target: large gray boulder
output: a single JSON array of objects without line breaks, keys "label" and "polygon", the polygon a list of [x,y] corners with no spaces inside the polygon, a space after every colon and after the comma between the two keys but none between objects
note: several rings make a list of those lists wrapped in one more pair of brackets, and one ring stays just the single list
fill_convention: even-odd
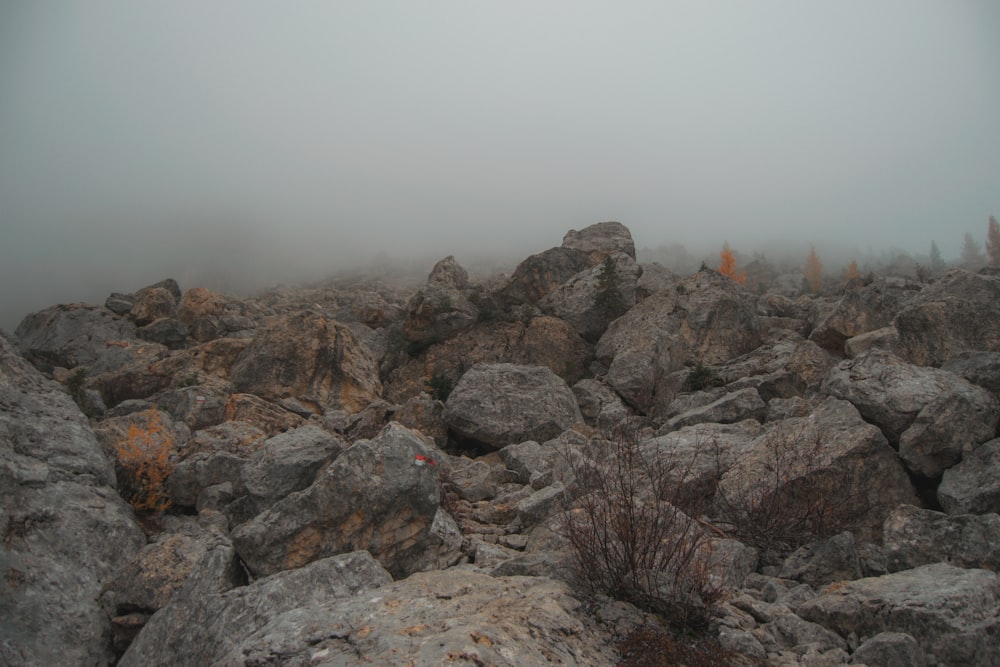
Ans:
[{"label": "large gray boulder", "polygon": [[377,365],[371,352],[352,332],[350,328],[315,312],[301,311],[293,314],[273,318],[256,331],[254,338],[242,352],[232,368],[230,379],[238,392],[251,393],[273,402],[292,397],[317,414],[331,408],[356,412],[381,395],[381,387]]},{"label": "large gray boulder", "polygon": [[624,253],[611,255],[602,263],[580,272],[559,286],[540,301],[538,305],[542,311],[571,323],[584,339],[592,343],[596,342],[604,332],[611,321],[623,314],[636,303],[636,288],[641,269],[632,257]]},{"label": "large gray boulder", "polygon": [[895,318],[894,325],[899,333],[897,354],[911,363],[930,366],[939,366],[961,353],[972,351],[1000,352],[1000,276],[954,269],[927,287],[912,299]]},{"label": "large gray boulder", "polygon": [[80,304],[54,306],[26,316],[16,328],[15,333],[21,353],[38,368],[47,372],[56,367],[74,368],[86,365],[91,375],[131,362],[134,356],[129,348],[136,338],[136,327],[132,322],[117,316],[105,308]]},{"label": "large gray boulder", "polygon": [[937,497],[943,509],[950,514],[971,514],[1000,513],[1000,438],[991,440],[976,448],[964,457],[961,463],[945,471],[937,491]]},{"label": "large gray boulder", "polygon": [[797,417],[766,425],[766,430],[726,471],[719,482],[715,501],[717,516],[734,524],[736,532],[751,530],[746,538],[779,548],[783,543],[794,547],[826,534],[850,530],[862,539],[878,541],[885,517],[891,509],[903,503],[915,504],[919,502],[912,484],[898,457],[879,430],[863,420],[857,410],[847,401],[828,398],[807,417]]},{"label": "large gray boulder", "polygon": [[921,284],[899,278],[879,278],[865,286],[859,281],[848,284],[841,298],[829,305],[821,305],[816,317],[817,321],[808,338],[823,348],[839,355],[844,355],[846,341],[856,336],[889,326],[898,312],[919,290]]},{"label": "large gray boulder", "polygon": [[[322,559],[298,569],[280,573],[238,587],[238,566],[232,548],[216,547],[202,558],[181,590],[175,594],[168,604],[153,615],[119,662],[120,667],[171,667],[175,665],[235,665],[256,664],[238,655],[241,647],[255,633],[286,612],[351,596],[390,583],[392,578],[369,553],[363,551],[343,554]],[[226,657],[235,648],[236,656]],[[285,630],[293,635],[293,627]]]},{"label": "large gray boulder", "polygon": [[[822,386],[824,392],[851,402],[865,418],[880,427],[892,444],[898,445],[900,456],[911,471],[927,477],[937,477],[946,469],[959,462],[964,453],[995,436],[1000,413],[1000,404],[991,393],[944,370],[912,365],[887,352],[874,349],[856,358],[843,361],[829,373]],[[960,422],[963,428],[954,428]]]},{"label": "large gray boulder", "polygon": [[528,257],[519,264],[500,290],[500,296],[506,302],[512,304],[537,304],[541,299],[578,273],[593,266],[596,262],[591,260],[587,253],[576,249],[563,247],[551,249]]},{"label": "large gray boulder", "polygon": [[395,577],[413,572],[415,560],[426,550],[438,546],[430,536],[431,526],[439,505],[438,469],[432,463],[436,451],[431,443],[419,434],[392,422],[373,441],[359,440],[337,457],[307,489],[292,493],[232,532],[232,541],[250,571],[259,576],[299,567],[316,560],[340,553],[365,549],[372,553]]},{"label": "large gray boulder", "polygon": [[444,419],[455,436],[476,446],[492,450],[500,449],[507,445],[529,440],[544,441],[555,437],[568,428],[584,423],[573,393],[564,381],[547,368],[538,366],[534,367],[511,364],[481,364],[472,368],[463,375],[446,402]]},{"label": "large gray boulder", "polygon": [[1000,553],[996,548],[1000,541],[1000,515],[994,514],[975,515],[969,514],[951,515],[902,504],[891,512],[884,523],[884,545],[887,569],[891,572],[912,568],[922,565],[939,562],[945,562],[959,567],[988,569],[1000,572]]},{"label": "large gray boulder", "polygon": [[608,256],[617,253],[622,253],[635,260],[636,256],[634,243],[629,229],[620,222],[608,221],[593,224],[581,230],[569,230],[563,238],[562,247],[579,251],[587,254],[594,263],[599,262]]},{"label": "large gray boulder", "polygon": [[5,530],[0,552],[0,663],[15,665],[105,665],[113,662],[110,621],[98,603],[102,589],[146,542],[130,507],[117,495],[115,473],[83,415],[62,388],[43,377],[22,358],[4,338],[0,337],[0,521]]},{"label": "large gray boulder", "polygon": [[[219,659],[219,665],[309,664],[320,665],[425,665],[470,664],[503,667],[550,664],[573,666],[610,665],[618,663],[613,627],[594,620],[564,582],[533,576],[494,576],[466,569],[455,568],[445,571],[423,572],[359,595],[304,602],[294,609],[272,613],[267,624],[238,634],[238,643]],[[636,610],[618,609],[619,620],[636,626],[643,618]]]},{"label": "large gray boulder", "polygon": [[447,339],[475,324],[479,316],[478,308],[468,299],[465,292],[468,287],[468,274],[455,260],[450,256],[439,261],[432,270],[425,285],[412,294],[405,305],[406,315],[401,329],[407,341],[418,346],[424,346]]},{"label": "large gray boulder", "polygon": [[818,596],[798,606],[796,611],[802,618],[832,629],[845,638],[851,635],[864,639],[885,632],[905,633],[913,637],[932,663],[948,666],[989,665],[1000,664],[1000,574],[986,570],[958,568],[944,563],[937,563],[878,577],[867,578],[828,588]]},{"label": "large gray boulder", "polygon": [[710,269],[689,276],[670,289],[656,293],[641,302],[611,324],[596,346],[597,359],[608,368],[605,380],[631,405],[644,412],[665,408],[676,394],[676,389],[669,381],[669,375],[695,361],[713,365],[730,360],[757,348],[762,342],[761,327],[752,296],[730,279]]}]

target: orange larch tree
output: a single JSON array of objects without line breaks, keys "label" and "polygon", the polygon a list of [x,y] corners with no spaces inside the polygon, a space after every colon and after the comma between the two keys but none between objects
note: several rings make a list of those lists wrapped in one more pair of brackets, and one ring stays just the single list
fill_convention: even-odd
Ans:
[{"label": "orange larch tree", "polygon": [[986,244],[985,245],[987,254],[989,258],[989,265],[993,267],[1000,266],[1000,225],[992,214],[989,219]]},{"label": "orange larch tree", "polygon": [[844,270],[842,275],[844,280],[849,281],[860,279],[861,275],[856,261],[852,259],[848,266]]},{"label": "orange larch tree", "polygon": [[823,283],[822,264],[813,246],[812,245],[804,267],[805,280],[809,287],[810,291],[817,294],[821,291]]},{"label": "orange larch tree", "polygon": [[735,257],[728,243],[724,242],[723,248],[720,254],[721,262],[718,270],[722,274],[730,278],[741,285],[746,283],[746,272],[737,272],[737,265]]}]

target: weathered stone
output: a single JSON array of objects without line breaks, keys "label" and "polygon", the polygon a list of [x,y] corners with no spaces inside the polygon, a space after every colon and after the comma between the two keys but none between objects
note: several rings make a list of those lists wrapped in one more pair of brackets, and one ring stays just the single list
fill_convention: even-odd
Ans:
[{"label": "weathered stone", "polygon": [[221,424],[197,431],[193,433],[183,456],[187,457],[199,452],[227,452],[240,457],[246,458],[261,447],[262,443],[267,439],[267,434],[260,429],[246,422],[227,421]]},{"label": "weathered stone", "polygon": [[961,463],[945,471],[937,491],[937,497],[943,509],[950,514],[971,514],[1000,513],[1000,439],[993,439],[981,445],[965,455]]},{"label": "weathered stone", "polygon": [[111,623],[97,601],[102,589],[146,542],[130,508],[117,494],[114,470],[104,455],[85,417],[59,385],[44,378],[0,335],[0,526],[3,532],[0,553],[0,663],[12,665],[111,664]]},{"label": "weathered stone", "polygon": [[643,411],[669,405],[676,392],[666,381],[668,375],[684,368],[686,363],[696,361],[708,364],[719,364],[755,349],[761,342],[761,329],[751,296],[733,281],[713,271],[701,271],[680,281],[673,289],[659,292],[644,300],[611,324],[596,346],[597,359],[609,368],[605,379],[629,404]]},{"label": "weathered stone", "polygon": [[802,618],[822,625],[845,637],[852,633],[859,637],[872,636],[884,632],[899,632],[911,635],[926,654],[934,654],[938,664],[949,666],[986,665],[1000,663],[1000,575],[986,570],[957,568],[943,563],[937,563],[878,577],[863,579],[828,589],[815,598],[799,605],[796,611]]},{"label": "weathered stone", "polygon": [[953,373],[972,383],[982,387],[992,392],[996,395],[1000,395],[1000,352],[966,352],[949,359],[941,368]]},{"label": "weathered stone", "polygon": [[441,282],[430,282],[411,296],[406,305],[406,315],[402,330],[406,340],[418,346],[425,346],[448,339],[469,328],[477,322],[479,315],[478,309],[466,296],[463,291],[453,286],[453,281],[445,281],[443,277]]},{"label": "weathered stone", "polygon": [[[184,588],[162,609],[152,617],[119,662],[120,667],[145,667],[181,665],[240,664],[254,663],[245,656],[237,662],[236,657],[226,658],[229,651],[236,650],[238,656],[254,634],[284,613],[323,602],[331,602],[390,583],[390,575],[366,552],[349,553],[322,559],[298,569],[279,573],[244,586],[234,587],[235,582],[218,581],[221,571],[236,566],[232,549],[219,548],[210,552],[201,561]],[[216,590],[204,585],[195,585],[206,576],[216,580]],[[299,628],[312,627],[311,623],[303,623]]]},{"label": "weathered stone", "polygon": [[842,356],[845,351],[845,342],[850,338],[888,326],[901,308],[920,288],[919,283],[893,278],[880,278],[866,285],[859,282],[848,284],[842,297],[829,307],[820,309],[816,324],[809,336],[810,340],[815,342],[823,348]]},{"label": "weathered stone", "polygon": [[897,316],[893,324],[899,333],[898,355],[914,364],[933,366],[939,366],[960,353],[971,351],[1000,352],[1000,277],[981,273],[974,274],[955,268],[917,294]]},{"label": "weathered stone", "polygon": [[832,514],[826,518],[847,525],[861,538],[878,541],[886,514],[899,504],[918,502],[914,488],[896,454],[878,429],[862,420],[857,410],[845,401],[828,398],[808,417],[789,419],[768,427],[752,446],[722,476],[716,496],[716,507],[721,516],[740,521],[744,512],[754,512],[765,503],[779,501],[783,510],[804,511],[809,504],[796,509],[787,507],[789,502],[812,503],[816,497],[823,497],[830,501],[828,509]]},{"label": "weathered stone", "polygon": [[519,264],[502,289],[501,296],[510,303],[537,304],[541,299],[578,273],[590,267],[594,264],[586,253],[572,248],[552,248],[544,252],[528,257]]},{"label": "weathered stone", "polygon": [[232,534],[233,543],[251,571],[260,576],[298,567],[334,554],[367,548],[391,572],[402,576],[412,571],[412,562],[429,546],[427,538],[439,503],[438,471],[427,459],[433,460],[434,450],[416,433],[394,423],[390,425],[372,441],[357,441],[324,470],[309,488],[289,495],[256,517],[235,529]]},{"label": "weathered stone", "polygon": [[149,286],[136,292],[133,298],[133,305],[128,315],[140,328],[162,318],[174,318],[176,314],[176,307],[178,299],[172,291],[164,287]]},{"label": "weathered stone", "polygon": [[756,388],[747,388],[741,390],[725,393],[719,398],[706,405],[691,409],[669,419],[667,423],[667,428],[673,430],[699,423],[735,423],[750,419],[762,421],[767,411],[767,407]]},{"label": "weathered stone", "polygon": [[463,375],[446,402],[444,419],[456,437],[489,449],[500,449],[508,444],[532,440],[548,440],[574,425],[584,423],[572,392],[563,380],[546,368],[522,366],[511,364],[482,364],[474,367]]},{"label": "weathered stone", "polygon": [[81,366],[87,366],[91,376],[108,369],[119,366],[133,360],[126,343],[136,340],[135,326],[127,320],[120,318],[103,308],[78,304],[54,306],[26,316],[14,331],[21,352],[34,365],[42,371],[51,371],[53,367],[59,366],[71,369]]},{"label": "weathered stone", "polygon": [[887,517],[884,526],[884,541],[887,567],[890,573],[936,562],[945,562],[958,567],[987,569],[1000,572],[1000,554],[995,547],[1000,541],[1000,515],[994,514],[975,515],[969,514],[951,515],[902,504]]},{"label": "weathered stone", "polygon": [[223,335],[225,331],[220,319],[225,309],[226,299],[222,295],[202,287],[189,289],[184,294],[177,307],[177,317],[183,324],[187,326],[193,338],[202,343],[210,341]]},{"label": "weathered stone", "polygon": [[634,243],[629,229],[620,222],[608,221],[593,224],[581,230],[569,230],[563,238],[562,247],[579,251],[587,254],[594,263],[599,262],[608,256],[617,253],[622,253],[635,260],[636,256]]},{"label": "weathered stone", "polygon": [[254,426],[270,436],[303,425],[304,421],[300,416],[278,405],[253,394],[243,393],[235,393],[230,395],[226,403],[224,416],[226,421],[242,422]]},{"label": "weathered stone", "polygon": [[857,357],[872,349],[876,349],[888,352],[894,352],[898,345],[898,332],[894,326],[888,326],[849,338],[844,344],[844,352],[847,357]]},{"label": "weathered stone", "polygon": [[608,267],[603,263],[580,272],[557,287],[537,304],[542,311],[571,323],[584,339],[592,343],[596,342],[605,331],[610,322],[625,313],[636,302],[635,295],[637,280],[641,270],[632,257],[622,253],[609,256],[616,284],[602,285],[602,279]]},{"label": "weathered stone", "polygon": [[610,428],[627,418],[632,413],[618,395],[604,383],[592,378],[585,378],[572,386],[572,390],[575,396],[582,415],[587,424],[600,428]]},{"label": "weathered stone", "polygon": [[812,543],[799,548],[785,559],[778,577],[796,580],[817,588],[837,581],[854,580],[863,577],[861,560],[855,545],[854,536],[849,532],[844,532],[827,539]]},{"label": "weathered stone", "polygon": [[184,347],[187,341],[189,332],[186,326],[177,319],[164,317],[155,320],[137,329],[137,336],[144,340],[161,344],[170,349],[180,349]]},{"label": "weathered stone", "polygon": [[266,326],[258,330],[253,339],[234,364],[230,378],[237,391],[255,394],[267,400],[278,400],[291,396],[310,406],[318,413],[328,408],[343,409],[354,413],[379,396],[381,389],[377,368],[373,356],[357,339],[348,327],[313,312],[304,311],[270,320]]},{"label": "weathered stone", "polygon": [[906,633],[894,632],[881,632],[863,642],[853,653],[851,659],[851,664],[885,667],[911,667],[918,665],[926,664],[926,658],[924,652],[914,638]]},{"label": "weathered stone", "polygon": [[[403,664],[431,665],[461,663],[514,667],[545,664],[576,666],[614,664],[618,659],[610,629],[590,618],[565,584],[543,577],[494,577],[470,570],[454,569],[442,572],[425,572],[378,588],[369,594],[302,605],[296,609],[273,615],[268,624],[248,636],[219,660],[219,664],[319,663],[328,665]],[[633,609],[631,617],[641,617]]]},{"label": "weathered stone", "polygon": [[[496,497],[499,487],[504,481],[506,477],[506,471],[502,462],[498,460],[489,460],[485,457],[471,459],[464,457],[450,457],[442,463],[445,476],[452,489],[461,497],[471,502],[476,502]],[[495,454],[489,458],[496,458]]]},{"label": "weathered stone", "polygon": [[[1000,416],[1000,403],[988,391],[971,384],[951,373],[937,369],[911,365],[892,355],[878,350],[872,350],[862,356],[842,362],[830,372],[823,384],[823,391],[853,403],[865,418],[879,426],[892,443],[899,446],[900,455],[910,470],[928,477],[938,477],[943,470],[959,462],[964,452],[994,436]],[[963,429],[954,429],[954,423],[963,423]]]},{"label": "weathered stone", "polygon": [[246,492],[258,499],[262,507],[268,507],[293,492],[307,488],[313,483],[321,469],[342,453],[348,446],[344,440],[312,424],[308,424],[268,438],[252,456],[242,471],[241,479]]}]

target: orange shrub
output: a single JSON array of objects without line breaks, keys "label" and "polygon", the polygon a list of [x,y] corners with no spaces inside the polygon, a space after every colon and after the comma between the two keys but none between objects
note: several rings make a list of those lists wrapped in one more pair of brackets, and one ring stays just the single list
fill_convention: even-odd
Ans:
[{"label": "orange shrub", "polygon": [[120,493],[138,512],[159,512],[168,508],[171,503],[166,490],[166,481],[173,469],[172,458],[176,452],[173,436],[162,422],[158,412],[154,411],[145,428],[135,423],[130,424],[127,436],[116,444],[118,485]]},{"label": "orange shrub", "polygon": [[730,278],[741,285],[746,283],[746,272],[737,272],[737,265],[735,257],[729,245],[726,241],[720,254],[721,261],[719,269],[720,273]]}]

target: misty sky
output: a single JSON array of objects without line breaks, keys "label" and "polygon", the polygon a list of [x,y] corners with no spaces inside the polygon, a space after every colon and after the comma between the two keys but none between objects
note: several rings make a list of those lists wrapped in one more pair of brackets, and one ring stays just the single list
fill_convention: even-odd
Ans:
[{"label": "misty sky", "polygon": [[675,2],[274,1],[4,0],[0,10],[0,326],[12,329],[23,314],[57,302],[102,301],[110,290],[130,291],[170,275],[177,278],[233,273],[263,281],[326,273],[371,261],[381,250],[391,257],[537,252],[559,244],[566,230],[613,218],[629,225],[638,246],[729,242],[736,250],[783,239],[926,252],[934,239],[947,259],[957,256],[965,231],[983,240],[989,214],[1000,214],[1000,3],[990,0]]}]

